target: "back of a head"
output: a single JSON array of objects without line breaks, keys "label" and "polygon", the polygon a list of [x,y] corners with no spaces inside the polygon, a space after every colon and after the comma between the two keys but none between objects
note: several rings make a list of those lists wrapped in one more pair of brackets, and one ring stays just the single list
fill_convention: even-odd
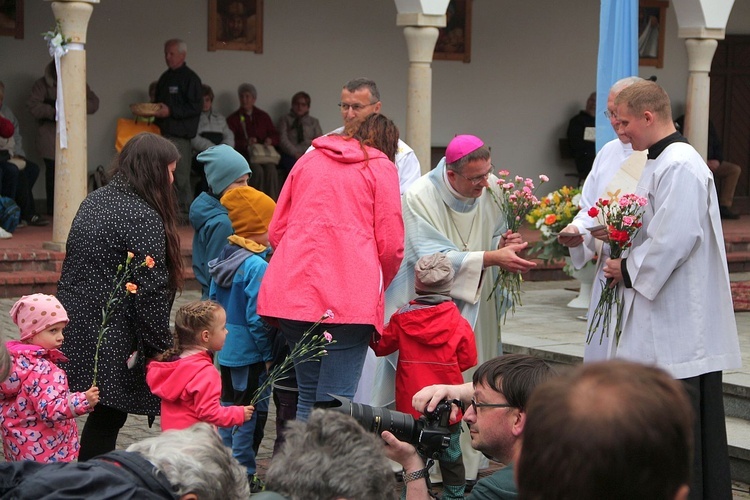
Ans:
[{"label": "back of a head", "polygon": [[344,133],[350,133],[352,137],[359,140],[361,144],[372,147],[382,152],[388,157],[390,161],[395,162],[395,156],[398,149],[399,131],[394,122],[381,114],[371,114],[360,123],[354,125],[354,129],[348,130]]},{"label": "back of a head", "polygon": [[115,159],[113,174],[121,174],[138,194],[149,202],[153,201],[154,197],[164,197],[173,191],[169,178],[168,165],[179,160],[179,152],[172,142],[158,135],[147,133],[140,133],[129,140]]},{"label": "back of a head", "polygon": [[383,452],[383,441],[375,434],[367,433],[353,417],[334,411],[316,409],[311,414],[307,422],[291,421],[285,435],[285,442],[279,453],[275,454],[266,476],[266,489],[284,495],[290,500],[369,499],[396,499],[395,483],[390,465]]},{"label": "back of a head", "polygon": [[545,361],[539,358],[523,354],[506,354],[487,361],[479,366],[473,375],[473,382],[475,386],[481,383],[495,391],[503,394],[508,403],[525,412],[530,396],[536,387],[557,374]]},{"label": "back of a head", "polygon": [[692,449],[692,411],[688,397],[682,385],[660,369],[624,361],[612,361],[584,365],[562,377],[551,380],[537,388],[529,401],[521,454],[517,467],[517,479],[520,498],[528,500],[590,500],[607,499],[671,500],[689,480]]},{"label": "back of a head", "polygon": [[647,111],[651,111],[660,122],[672,123],[671,101],[665,90],[655,82],[648,80],[642,80],[632,83],[621,90],[615,99],[615,105],[626,104],[629,110],[634,114],[639,115]]},{"label": "back of a head", "polygon": [[246,469],[232,457],[231,449],[226,447],[213,427],[204,423],[198,423],[186,429],[166,431],[159,435],[133,444],[127,448],[127,452],[137,452],[158,468],[164,474],[179,497],[193,492],[199,499],[218,498],[225,500],[243,500],[248,498],[250,494]]},{"label": "back of a head", "polygon": [[415,290],[418,295],[439,294],[449,296],[455,273],[452,264],[446,255],[442,253],[436,253],[434,254],[422,256],[415,265]]},{"label": "back of a head", "polygon": [[248,238],[267,233],[276,205],[272,198],[261,191],[249,186],[243,186],[228,191],[221,198],[220,202],[227,210],[235,234],[243,238]]},{"label": "back of a head", "polygon": [[149,133],[140,133],[129,140],[113,161],[112,176],[121,175],[132,190],[160,215],[167,237],[167,266],[169,270],[169,288],[180,289],[183,281],[179,237],[177,230],[177,197],[171,181],[168,166],[180,158],[179,152],[173,143],[164,137]]}]

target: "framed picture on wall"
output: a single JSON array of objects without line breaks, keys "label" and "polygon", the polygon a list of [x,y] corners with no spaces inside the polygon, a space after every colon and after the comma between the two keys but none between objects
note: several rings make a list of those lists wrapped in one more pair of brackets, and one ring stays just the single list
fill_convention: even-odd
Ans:
[{"label": "framed picture on wall", "polygon": [[263,0],[209,0],[208,25],[208,51],[225,50],[238,50],[262,53],[263,7]]},{"label": "framed picture on wall", "polygon": [[666,13],[666,9],[668,5],[668,1],[660,0],[640,0],[638,14],[638,44],[639,66],[654,66],[658,68],[662,68],[664,63],[664,49]]},{"label": "framed picture on wall", "polygon": [[472,0],[450,0],[446,13],[447,23],[446,28],[440,28],[437,42],[433,57],[434,60],[455,60],[469,63],[471,56],[471,22]]},{"label": "framed picture on wall", "polygon": [[24,39],[24,0],[0,0],[0,36],[11,36],[17,39]]}]

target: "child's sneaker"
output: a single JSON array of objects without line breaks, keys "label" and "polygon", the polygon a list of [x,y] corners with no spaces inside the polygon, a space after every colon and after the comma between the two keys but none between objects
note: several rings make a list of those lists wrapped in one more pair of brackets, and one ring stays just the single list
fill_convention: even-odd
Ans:
[{"label": "child's sneaker", "polygon": [[1,227],[0,228],[0,239],[7,239],[12,238],[12,234]]},{"label": "child's sneaker", "polygon": [[251,494],[254,493],[258,493],[265,490],[265,483],[257,475],[253,474],[254,475],[248,475],[248,481],[250,486],[250,490]]}]

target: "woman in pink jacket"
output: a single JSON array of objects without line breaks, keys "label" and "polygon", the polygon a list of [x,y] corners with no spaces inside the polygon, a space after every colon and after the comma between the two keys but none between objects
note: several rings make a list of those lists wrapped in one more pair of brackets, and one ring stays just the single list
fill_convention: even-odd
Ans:
[{"label": "woman in pink jacket", "polygon": [[320,401],[330,401],[329,393],[352,398],[357,387],[369,342],[374,332],[382,333],[384,316],[384,292],[397,272],[403,256],[404,234],[397,170],[393,162],[397,148],[398,130],[392,121],[381,115],[371,115],[344,136],[334,135],[320,137],[313,141],[314,150],[302,156],[294,166],[281,192],[269,230],[269,237],[274,253],[261,285],[257,309],[259,314],[277,323],[292,348],[327,310],[333,311],[332,322],[317,326],[315,335],[327,330],[335,339],[319,362],[301,363],[295,359],[299,395],[297,419],[306,420],[314,404]]}]

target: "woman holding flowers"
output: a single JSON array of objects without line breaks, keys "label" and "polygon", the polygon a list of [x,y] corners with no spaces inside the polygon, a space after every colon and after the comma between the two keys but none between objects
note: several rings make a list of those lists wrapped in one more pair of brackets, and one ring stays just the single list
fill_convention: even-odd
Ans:
[{"label": "woman holding flowers", "polygon": [[[173,174],[179,154],[171,142],[154,134],[139,134],[129,141],[114,161],[110,183],[90,194],[82,203],[73,221],[67,244],[67,250],[58,287],[58,296],[70,318],[62,350],[70,361],[65,365],[72,391],[89,389],[94,378],[94,359],[98,359],[97,384],[100,389],[100,403],[89,416],[82,432],[80,461],[115,449],[118,433],[130,413],[154,416],[159,414],[160,400],[149,391],[145,378],[145,362],[173,346],[168,319],[175,294],[182,284],[182,264],[179,248],[176,195],[172,186]],[[125,287],[118,287],[123,266],[128,267],[135,261]],[[107,329],[97,350],[97,342],[102,326],[102,310],[108,310]]]},{"label": "woman holding flowers", "polygon": [[306,420],[315,401],[331,401],[329,393],[351,398],[359,381],[369,342],[374,332],[382,332],[384,316],[384,292],[397,272],[402,259],[404,238],[397,170],[393,164],[398,142],[398,130],[391,120],[374,113],[343,135],[324,136],[313,140],[314,150],[302,156],[294,166],[282,190],[269,229],[269,239],[275,251],[261,285],[257,309],[261,316],[278,320],[280,329],[291,347],[295,346],[327,309],[334,314],[325,324],[316,326],[316,334],[329,331],[336,343],[326,347],[328,355],[313,363],[295,362],[299,394],[297,419]]}]

